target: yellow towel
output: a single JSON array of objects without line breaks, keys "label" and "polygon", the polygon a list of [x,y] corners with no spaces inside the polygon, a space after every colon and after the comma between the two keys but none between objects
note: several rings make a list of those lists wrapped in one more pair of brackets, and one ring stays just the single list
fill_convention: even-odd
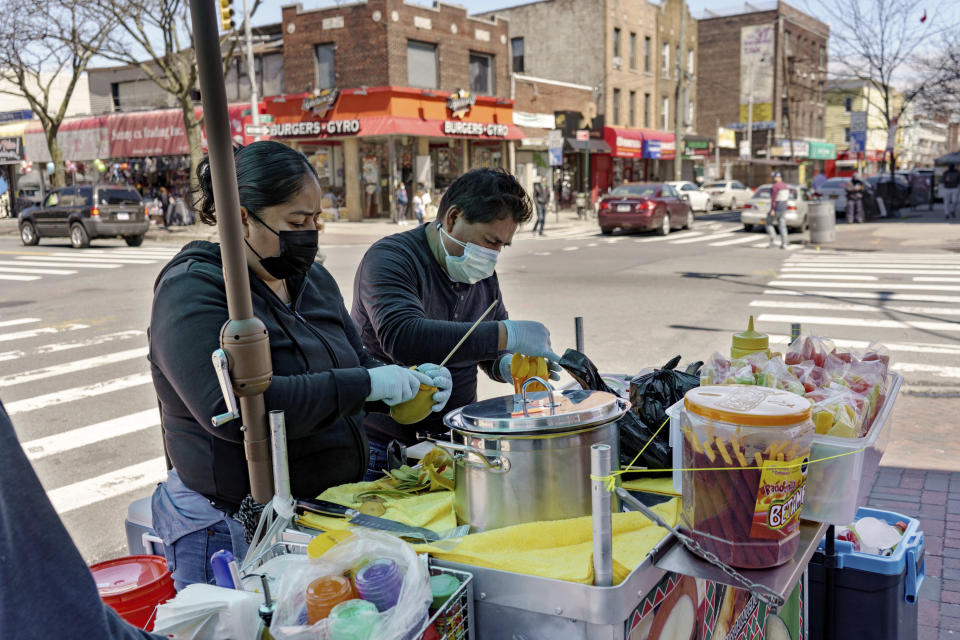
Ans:
[{"label": "yellow towel", "polygon": [[662,477],[658,478],[650,477],[640,477],[640,478],[622,481],[622,487],[630,491],[644,492],[664,495],[679,496],[680,492],[676,491],[673,487],[672,477]]}]

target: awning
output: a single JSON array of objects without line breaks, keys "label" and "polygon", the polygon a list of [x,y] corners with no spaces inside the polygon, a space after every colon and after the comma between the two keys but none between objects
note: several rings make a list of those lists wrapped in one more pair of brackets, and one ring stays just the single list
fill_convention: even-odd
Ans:
[{"label": "awning", "polygon": [[616,157],[658,159],[670,159],[674,157],[675,149],[674,134],[650,129],[614,127],[606,126],[604,130],[604,139],[611,149],[612,155]]},{"label": "awning", "polygon": [[520,140],[524,138],[523,131],[511,124],[466,122],[457,120],[453,121],[444,121],[384,115],[341,119],[282,121],[269,125],[269,137],[308,139],[334,139],[352,136],[363,137],[386,136],[402,136],[444,138],[459,138],[475,140]]},{"label": "awning", "polygon": [[0,138],[15,137],[22,137],[26,128],[30,121],[24,120],[23,121],[0,124]]},{"label": "awning", "polygon": [[604,140],[592,138],[588,141],[583,141],[572,138],[565,138],[563,148],[565,152],[585,152],[589,148],[590,153],[607,154],[611,153],[611,148]]},{"label": "awning", "polygon": [[956,151],[937,158],[935,161],[935,165],[939,165],[960,164],[960,151]]}]

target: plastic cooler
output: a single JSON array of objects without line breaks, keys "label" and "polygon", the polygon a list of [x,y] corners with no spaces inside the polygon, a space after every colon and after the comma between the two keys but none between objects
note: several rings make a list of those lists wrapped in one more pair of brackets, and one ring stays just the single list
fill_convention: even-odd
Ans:
[{"label": "plastic cooler", "polygon": [[[885,399],[867,435],[860,438],[846,438],[816,434],[811,448],[811,459],[838,457],[811,465],[807,481],[804,504],[801,517],[805,520],[841,525],[854,521],[858,506],[864,502],[875,477],[876,471],[890,437],[889,424],[892,410],[904,378],[897,373],[890,373]],[[677,470],[682,468],[682,433],[680,429],[680,412],[684,405],[682,399],[667,410],[670,419],[670,443],[673,449],[673,487],[678,492],[682,492],[681,473]]]},{"label": "plastic cooler", "polygon": [[155,610],[157,606],[175,597],[176,593],[172,576],[163,557],[152,555],[134,555],[94,564],[90,568],[102,600],[116,611],[123,619],[137,627],[152,630]]},{"label": "plastic cooler", "polygon": [[[836,540],[836,568],[834,576],[835,607],[832,618],[834,629],[833,637],[868,638],[879,640],[912,639],[918,636],[918,616],[917,597],[925,577],[924,533],[919,529],[920,521],[896,513],[860,507],[856,513],[856,518],[873,517],[891,524],[901,521],[909,523],[905,533],[891,556],[878,556],[854,551],[852,542]],[[815,640],[822,638],[825,602],[825,570],[824,542],[822,541],[809,564],[810,616],[810,639]]]}]

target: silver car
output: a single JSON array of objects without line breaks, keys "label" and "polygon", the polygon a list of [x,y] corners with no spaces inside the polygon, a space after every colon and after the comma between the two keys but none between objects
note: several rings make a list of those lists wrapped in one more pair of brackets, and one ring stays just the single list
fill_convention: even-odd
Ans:
[{"label": "silver car", "polygon": [[850,182],[850,178],[836,177],[826,180],[816,191],[822,200],[828,200],[833,201],[836,213],[845,212],[846,206],[846,185]]},{"label": "silver car", "polygon": [[[743,205],[741,213],[741,220],[746,231],[751,231],[758,226],[762,228],[765,224],[767,215],[771,209],[771,184],[765,184],[758,188],[751,199]],[[790,231],[797,232],[806,230],[808,221],[808,196],[805,187],[794,184],[789,184],[790,194],[787,202],[786,223]]]},{"label": "silver car", "polygon": [[735,180],[729,181],[720,181],[709,184],[703,187],[703,190],[709,194],[714,207],[725,208],[732,210],[739,208],[740,204],[744,203],[752,197],[753,191],[740,182]]}]

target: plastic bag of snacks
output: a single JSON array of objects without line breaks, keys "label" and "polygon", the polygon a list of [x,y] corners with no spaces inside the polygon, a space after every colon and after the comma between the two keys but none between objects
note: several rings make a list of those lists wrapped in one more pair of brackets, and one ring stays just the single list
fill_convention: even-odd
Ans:
[{"label": "plastic bag of snacks", "polygon": [[348,639],[404,640],[416,632],[428,620],[428,608],[432,601],[428,572],[411,546],[396,537],[375,531],[357,530],[350,536],[332,547],[319,559],[297,556],[297,561],[287,565],[278,585],[277,604],[270,628],[271,635],[278,640],[344,640]]},{"label": "plastic bag of snacks", "polygon": [[813,403],[812,419],[817,434],[851,438],[860,436],[862,430],[864,401],[844,386],[837,385],[818,389],[805,394]]}]

